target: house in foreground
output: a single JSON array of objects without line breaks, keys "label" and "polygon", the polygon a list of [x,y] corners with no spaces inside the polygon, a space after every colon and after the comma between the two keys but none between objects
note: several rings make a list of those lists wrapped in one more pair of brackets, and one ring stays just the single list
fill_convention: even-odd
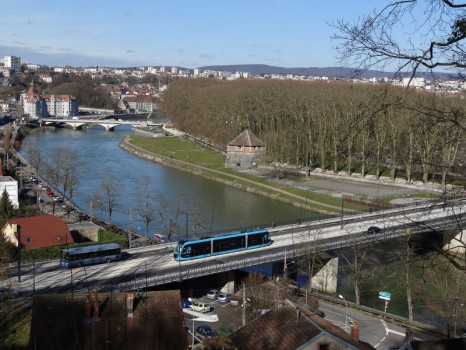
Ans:
[{"label": "house in foreground", "polygon": [[64,221],[54,215],[42,215],[38,216],[9,219],[3,228],[2,233],[6,240],[17,246],[19,241],[21,241],[22,249],[41,248],[46,247],[57,246],[74,243],[73,237]]},{"label": "house in foreground", "polygon": [[89,294],[78,294],[40,295],[36,294],[33,298],[33,308],[31,326],[30,344],[32,349],[66,349],[70,350],[93,349],[159,349],[182,350],[188,349],[188,341],[186,329],[184,325],[184,316],[180,304],[180,291],[165,291],[149,292],[140,294],[120,292],[116,293],[99,293],[94,291]]},{"label": "house in foreground", "polygon": [[241,328],[230,336],[237,349],[246,350],[291,350],[295,349],[306,350],[376,350],[369,344],[359,340],[359,330],[356,320],[353,326],[351,335],[339,327],[313,313],[301,310],[289,301],[285,301],[282,306],[268,312]]}]

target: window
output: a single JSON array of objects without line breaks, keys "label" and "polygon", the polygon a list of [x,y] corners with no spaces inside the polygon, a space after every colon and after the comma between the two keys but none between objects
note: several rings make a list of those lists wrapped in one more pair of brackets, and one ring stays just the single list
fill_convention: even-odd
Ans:
[{"label": "window", "polygon": [[26,239],[27,243],[31,243],[31,241],[32,241],[30,237],[27,237]]}]

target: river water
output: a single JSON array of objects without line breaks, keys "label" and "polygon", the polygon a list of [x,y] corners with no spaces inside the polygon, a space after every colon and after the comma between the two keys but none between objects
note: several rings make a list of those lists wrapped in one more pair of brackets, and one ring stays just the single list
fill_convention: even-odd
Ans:
[{"label": "river water", "polygon": [[[269,226],[272,222],[276,223],[295,220],[303,216],[303,210],[298,208],[190,174],[139,158],[120,148],[118,144],[125,135],[131,133],[131,128],[126,126],[118,126],[114,132],[106,132],[103,127],[94,126],[80,130],[62,128],[30,134],[23,141],[23,146],[19,153],[28,160],[27,148],[32,141],[39,147],[42,159],[48,160],[52,151],[56,149],[67,148],[76,150],[79,156],[78,181],[77,189],[73,197],[73,202],[82,210],[104,219],[108,219],[106,211],[101,209],[96,203],[91,204],[92,195],[99,192],[103,181],[110,175],[117,177],[120,184],[119,199],[121,208],[112,214],[112,222],[123,228],[128,228],[130,220],[129,210],[132,210],[131,229],[137,233],[144,234],[144,226],[141,220],[137,218],[135,183],[147,176],[150,180],[150,189],[161,193],[171,206],[175,207],[175,202],[182,197],[180,208],[185,212],[176,219],[173,213],[168,213],[176,223],[176,230],[173,239],[186,236],[186,226],[188,226],[188,237],[200,232],[213,231],[233,231],[256,226]],[[149,235],[153,236],[155,232],[165,234],[166,225],[156,218],[150,225]],[[200,225],[194,224],[192,208],[199,208],[200,216]],[[308,211],[306,217],[313,216]]]}]

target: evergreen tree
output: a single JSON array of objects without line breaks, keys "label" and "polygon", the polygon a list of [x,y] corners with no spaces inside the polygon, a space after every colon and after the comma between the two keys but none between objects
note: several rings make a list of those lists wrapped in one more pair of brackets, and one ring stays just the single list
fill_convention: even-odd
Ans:
[{"label": "evergreen tree", "polygon": [[14,213],[14,208],[6,190],[7,189],[5,189],[2,194],[1,198],[0,199],[0,227],[2,227],[2,229],[10,217],[12,217]]}]

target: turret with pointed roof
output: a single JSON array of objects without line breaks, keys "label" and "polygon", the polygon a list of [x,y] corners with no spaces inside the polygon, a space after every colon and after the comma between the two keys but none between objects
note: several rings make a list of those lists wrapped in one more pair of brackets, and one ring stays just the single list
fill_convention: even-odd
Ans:
[{"label": "turret with pointed roof", "polygon": [[266,144],[248,130],[247,128],[238,136],[227,145],[227,155],[225,163],[225,167],[247,169],[260,166],[259,165],[265,164],[266,158]]}]

